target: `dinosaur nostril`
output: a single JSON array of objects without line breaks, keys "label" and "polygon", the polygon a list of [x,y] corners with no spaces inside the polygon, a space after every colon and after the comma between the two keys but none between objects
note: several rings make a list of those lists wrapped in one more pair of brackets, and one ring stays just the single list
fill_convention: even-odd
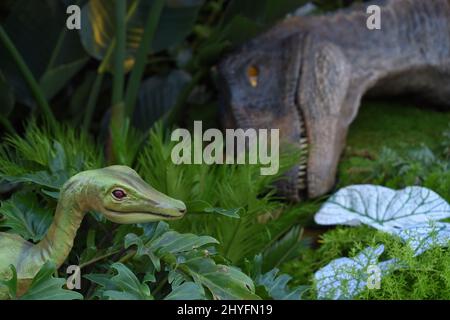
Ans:
[{"label": "dinosaur nostril", "polygon": [[179,209],[179,212],[183,214],[186,212],[186,209]]}]

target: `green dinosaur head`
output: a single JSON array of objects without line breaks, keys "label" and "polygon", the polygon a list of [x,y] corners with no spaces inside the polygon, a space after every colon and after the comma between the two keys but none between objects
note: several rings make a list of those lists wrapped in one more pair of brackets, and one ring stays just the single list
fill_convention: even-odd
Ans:
[{"label": "green dinosaur head", "polygon": [[[86,171],[77,175],[75,181],[80,181],[82,186],[84,181],[88,180],[85,200],[81,205],[98,212],[102,214],[109,220],[121,224],[144,223],[161,220],[166,220],[177,219],[183,217],[186,211],[186,207],[183,202],[172,198],[154,189],[148,184],[131,168],[124,166],[111,166],[105,168]],[[66,188],[75,187],[81,184],[69,182]]]}]

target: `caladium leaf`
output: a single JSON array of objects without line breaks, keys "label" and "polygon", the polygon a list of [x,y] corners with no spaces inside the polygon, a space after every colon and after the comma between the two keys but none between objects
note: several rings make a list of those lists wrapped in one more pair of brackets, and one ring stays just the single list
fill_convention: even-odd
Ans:
[{"label": "caladium leaf", "polygon": [[390,232],[403,228],[434,220],[438,220],[450,217],[450,206],[444,199],[434,192],[426,188],[414,186],[397,191],[382,186],[366,185],[353,185],[340,190],[330,198],[315,215],[315,219],[316,223],[324,225],[333,225],[337,224],[350,225],[354,226],[363,223],[383,231]]},{"label": "caladium leaf", "polygon": [[316,272],[314,276],[316,284],[318,299],[352,299],[362,292],[367,286],[370,274],[369,267],[379,268],[380,276],[390,271],[397,265],[397,261],[392,259],[378,264],[378,259],[384,250],[384,246],[382,245],[375,248],[369,247],[363,250],[353,258],[339,258],[332,261],[327,265]]},{"label": "caladium leaf", "polygon": [[450,242],[450,223],[425,223],[399,230],[396,233],[401,239],[411,247],[414,252],[414,256],[418,256],[424,252],[435,247],[444,247],[449,246]]}]

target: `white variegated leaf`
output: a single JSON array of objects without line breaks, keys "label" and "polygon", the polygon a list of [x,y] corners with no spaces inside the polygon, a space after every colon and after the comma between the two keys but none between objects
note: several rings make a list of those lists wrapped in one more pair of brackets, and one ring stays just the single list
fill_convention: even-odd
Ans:
[{"label": "white variegated leaf", "polygon": [[382,186],[366,185],[354,185],[342,189],[332,196],[328,200],[315,215],[315,222],[322,225],[350,225],[354,226],[362,223],[387,232],[394,232],[399,229],[450,217],[450,206],[444,199],[434,192],[426,188],[414,186],[397,191]]},{"label": "white variegated leaf", "polygon": [[342,299],[352,299],[362,292],[366,288],[370,274],[368,268],[374,266],[380,268],[380,277],[392,270],[396,267],[397,261],[393,259],[378,263],[378,259],[384,250],[384,246],[382,245],[375,248],[371,247],[366,248],[353,258],[339,258],[332,261],[327,265],[316,272],[314,276],[316,284],[318,299],[331,299],[335,300]]},{"label": "white variegated leaf", "polygon": [[414,252],[414,255],[417,256],[421,254],[426,251],[435,247],[445,247],[449,245],[450,241],[450,223],[425,223],[399,230],[396,233],[401,239],[411,247]]}]

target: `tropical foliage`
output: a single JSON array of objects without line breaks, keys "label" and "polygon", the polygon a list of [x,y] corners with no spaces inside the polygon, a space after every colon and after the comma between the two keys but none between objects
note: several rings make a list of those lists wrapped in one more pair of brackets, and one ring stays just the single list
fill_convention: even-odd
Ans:
[{"label": "tropical foliage", "polygon": [[[125,164],[132,167],[155,188],[187,204],[188,214],[180,221],[120,226],[107,221],[96,211],[87,215],[78,232],[73,249],[66,261],[57,271],[51,263],[45,264],[34,279],[27,293],[19,297],[16,270],[11,266],[12,278],[0,282],[12,299],[334,299],[354,298],[383,299],[449,298],[450,271],[449,228],[446,220],[450,195],[450,118],[447,113],[425,112],[416,107],[392,108],[392,104],[381,105],[365,104],[349,135],[349,144],[339,168],[339,182],[334,195],[293,205],[276,195],[273,185],[298,160],[298,150],[283,150],[279,175],[261,177],[258,165],[175,165],[169,160],[173,144],[169,139],[171,130],[178,126],[190,129],[194,120],[202,120],[205,127],[218,127],[218,80],[214,65],[228,52],[308,2],[304,0],[262,0],[256,6],[253,0],[135,0],[123,1],[9,0],[0,2],[0,123],[2,135],[0,146],[0,231],[17,234],[32,242],[41,241],[53,219],[61,187],[73,175],[81,171],[113,164]],[[65,28],[66,7],[75,1],[82,9],[82,27],[79,32]],[[355,1],[335,1],[309,2],[309,14],[341,8]],[[367,289],[367,268],[372,265],[382,266],[380,290]],[[367,211],[386,198],[398,200],[402,212]],[[68,266],[78,266],[81,273],[81,289],[67,288]],[[440,203],[439,209],[415,202],[418,198]],[[366,185],[361,203],[353,200],[362,184]],[[408,220],[416,208],[422,208],[420,220]],[[318,223],[361,225],[322,227],[314,223],[314,215]],[[343,193],[350,201],[341,203]]]}]

